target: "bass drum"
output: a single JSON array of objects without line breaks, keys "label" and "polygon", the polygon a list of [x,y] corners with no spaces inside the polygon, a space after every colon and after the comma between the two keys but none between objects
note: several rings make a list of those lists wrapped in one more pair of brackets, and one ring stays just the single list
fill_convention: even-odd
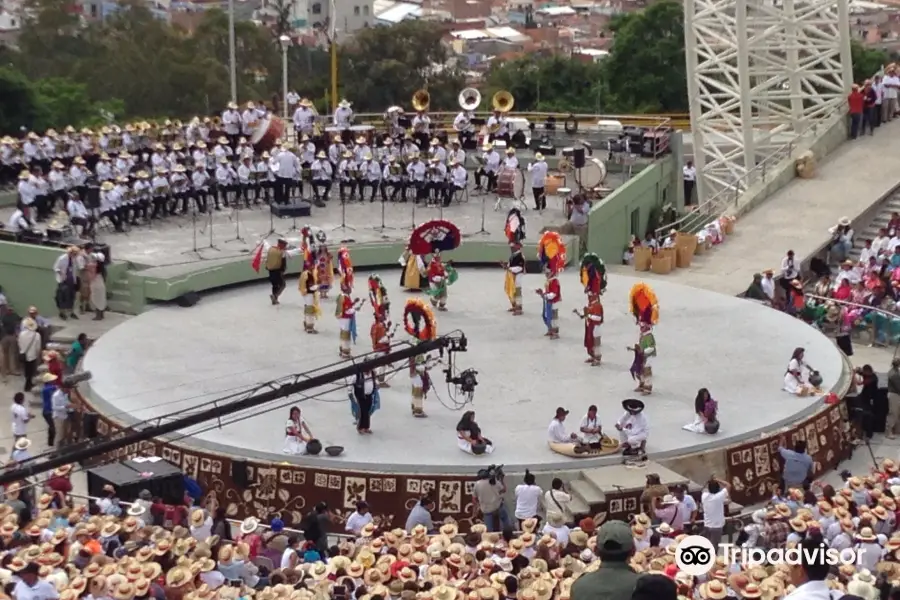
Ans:
[{"label": "bass drum", "polygon": [[272,150],[283,136],[285,131],[285,126],[282,119],[274,116],[269,116],[262,119],[250,138],[250,142],[256,153],[268,152]]},{"label": "bass drum", "polygon": [[601,185],[604,181],[607,174],[607,170],[605,164],[598,158],[591,157],[587,159],[585,166],[582,169],[576,170],[575,177],[580,186],[587,190],[593,190]]},{"label": "bass drum", "polygon": [[525,181],[523,172],[518,169],[508,168],[504,168],[499,172],[497,184],[497,196],[500,198],[519,199],[524,196]]}]

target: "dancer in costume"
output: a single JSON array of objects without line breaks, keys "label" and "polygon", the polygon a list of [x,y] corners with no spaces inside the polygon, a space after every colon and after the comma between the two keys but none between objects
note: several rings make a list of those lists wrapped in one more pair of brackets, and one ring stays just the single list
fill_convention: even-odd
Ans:
[{"label": "dancer in costume", "polygon": [[[436,339],[437,333],[435,317],[430,307],[420,299],[409,299],[406,304],[404,312],[404,323],[406,331],[419,342]],[[411,410],[414,417],[421,418],[428,417],[424,411],[424,400],[431,385],[429,371],[430,360],[424,355],[419,355],[410,361],[411,392]]]},{"label": "dancer in costume", "polygon": [[390,309],[390,301],[387,290],[379,275],[374,274],[369,276],[368,280],[369,288],[369,298],[375,314],[376,319],[381,318],[389,326],[391,322]]},{"label": "dancer in costume", "polygon": [[584,344],[589,358],[584,362],[591,364],[591,366],[599,366],[601,362],[601,340],[600,329],[604,319],[603,308],[598,295],[592,294],[588,294],[588,304],[585,306],[583,314],[576,309],[572,310],[578,317],[584,320]]},{"label": "dancer in costume", "polygon": [[452,262],[443,263],[439,252],[435,252],[429,265],[428,272],[429,289],[427,293],[430,297],[432,306],[437,308],[440,311],[447,311],[446,307],[448,292],[448,287],[454,283],[458,278],[458,274],[453,266]]},{"label": "dancer in costume", "polygon": [[638,385],[635,389],[636,392],[640,392],[646,395],[650,394],[652,390],[652,383],[648,385],[645,380],[646,378],[646,372],[645,370],[647,366],[646,357],[639,343],[625,349],[629,351],[633,352],[633,361],[630,369],[630,373],[633,380],[637,381]]},{"label": "dancer in costume", "polygon": [[537,289],[536,293],[543,299],[542,319],[548,331],[544,334],[552,340],[559,338],[559,317],[558,304],[561,300],[561,290],[558,278],[558,258],[549,260],[545,268],[546,281],[543,289]]},{"label": "dancer in costume", "polygon": [[348,358],[352,357],[351,348],[351,342],[355,345],[357,336],[356,317],[356,312],[363,302],[361,299],[354,300],[351,296],[350,283],[346,280],[341,283],[341,293],[337,296],[335,314],[339,321],[340,337],[340,342],[339,353],[342,358]]},{"label": "dancer in costume", "polygon": [[401,273],[400,286],[407,291],[420,291],[427,287],[426,266],[423,256],[414,255],[408,246],[399,261],[403,269]]},{"label": "dancer in costume", "polygon": [[653,375],[651,361],[657,354],[657,348],[653,331],[653,326],[647,322],[640,323],[640,332],[639,345],[643,353],[644,359],[644,365],[642,373],[642,381],[645,392],[648,394],[652,391],[652,379]]},{"label": "dancer in costume", "polygon": [[306,251],[304,261],[299,281],[299,289],[303,299],[304,305],[304,329],[307,334],[316,334],[319,332],[314,327],[320,313],[318,285],[315,261],[310,252]]},{"label": "dancer in costume", "polygon": [[[386,313],[380,312],[376,308],[375,315],[375,320],[370,329],[370,333],[374,352],[381,355],[385,355],[390,352],[391,342],[396,331],[396,327],[392,328],[390,323],[386,318]],[[385,379],[385,373],[388,367],[386,366],[380,368],[377,373],[378,387],[387,388],[391,386]]]},{"label": "dancer in costume", "polygon": [[274,305],[279,304],[279,297],[286,287],[284,275],[287,267],[287,258],[300,255],[303,251],[298,248],[288,250],[286,239],[278,239],[275,246],[270,246],[266,240],[262,240],[257,246],[252,254],[251,267],[258,273],[264,261],[268,274],[268,278],[271,285],[270,301]]},{"label": "dancer in costume", "polygon": [[354,272],[349,249],[342,245],[337,254],[337,258],[338,270],[341,284],[348,283],[351,294],[353,289],[354,279]]},{"label": "dancer in costume", "polygon": [[319,286],[319,291],[321,299],[326,299],[333,284],[334,274],[334,269],[332,256],[325,243],[322,242],[317,244],[315,253],[316,261],[316,269]]},{"label": "dancer in costume", "polygon": [[511,303],[511,308],[508,309],[514,316],[523,314],[522,299],[522,281],[525,271],[525,261],[520,242],[514,241],[510,243],[511,253],[509,261],[500,264],[505,268],[506,272],[504,284],[504,290]]},{"label": "dancer in costume", "polygon": [[634,352],[634,360],[631,370],[632,377],[639,382],[636,390],[649,395],[652,390],[652,368],[649,361],[658,353],[652,327],[658,322],[659,316],[658,300],[652,288],[644,282],[634,284],[630,292],[630,309],[635,318],[640,330],[639,343],[629,350]]}]

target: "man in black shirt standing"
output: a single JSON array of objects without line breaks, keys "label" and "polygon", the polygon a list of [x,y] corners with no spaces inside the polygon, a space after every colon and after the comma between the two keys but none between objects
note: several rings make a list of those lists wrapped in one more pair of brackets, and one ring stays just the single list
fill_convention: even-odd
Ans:
[{"label": "man in black shirt standing", "polygon": [[18,329],[21,319],[7,304],[0,306],[0,377],[5,382],[10,375],[16,376],[20,375],[19,355],[18,350],[17,337]]}]

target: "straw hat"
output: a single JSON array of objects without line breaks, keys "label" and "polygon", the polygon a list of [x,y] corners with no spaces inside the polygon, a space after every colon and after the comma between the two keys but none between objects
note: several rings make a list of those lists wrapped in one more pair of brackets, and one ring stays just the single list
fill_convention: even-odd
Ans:
[{"label": "straw hat", "polygon": [[198,527],[202,525],[206,519],[205,511],[199,508],[192,511],[190,515],[190,524],[195,527]]},{"label": "straw hat", "polygon": [[247,535],[251,534],[257,531],[259,527],[260,522],[257,518],[253,517],[248,517],[242,521],[240,526],[240,530],[242,534]]},{"label": "straw hat", "polygon": [[872,528],[868,527],[863,527],[860,531],[856,536],[858,540],[865,542],[872,542],[877,540],[877,536],[873,532]]},{"label": "straw hat", "polygon": [[720,581],[713,579],[701,585],[699,589],[700,596],[705,600],[724,600],[727,596],[727,587]]}]

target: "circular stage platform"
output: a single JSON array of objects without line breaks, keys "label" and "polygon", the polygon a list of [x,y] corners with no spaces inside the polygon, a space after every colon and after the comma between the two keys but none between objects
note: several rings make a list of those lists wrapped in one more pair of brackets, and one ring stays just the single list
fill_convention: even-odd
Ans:
[{"label": "circular stage platform", "polygon": [[[523,287],[525,316],[515,317],[506,312],[502,269],[461,269],[459,281],[450,289],[449,312],[437,313],[439,333],[461,329],[469,339],[468,352],[457,354],[457,366],[480,371],[473,407],[485,435],[495,441],[496,451],[489,457],[473,457],[457,449],[455,427],[462,412],[454,410],[442,374],[435,372],[436,388],[426,400],[427,419],[414,419],[409,412],[410,386],[405,369],[393,377],[391,388],[382,391],[381,408],[373,417],[373,436],[358,436],[353,426],[346,391],[332,391],[317,399],[298,401],[316,438],[346,447],[342,457],[293,457],[282,453],[287,408],[259,408],[245,421],[202,432],[188,430],[180,443],[207,452],[302,465],[374,472],[419,473],[473,473],[480,464],[504,463],[510,472],[568,469],[619,463],[619,456],[572,460],[549,451],[546,430],[558,405],[570,409],[568,430],[575,431],[589,404],[597,404],[603,427],[610,432],[621,413],[621,400],[635,395],[628,371],[633,356],[625,347],[638,341],[638,330],[628,310],[628,293],[637,278],[611,274],[604,298],[603,365],[595,368],[584,364],[583,324],[571,311],[583,307],[585,297],[574,267],[562,274],[561,339],[552,342],[543,336],[539,299],[532,291],[542,285],[543,275],[526,275]],[[752,302],[657,280],[651,283],[660,301],[660,322],[655,331],[660,356],[654,360],[654,394],[645,398],[651,429],[648,452],[655,459],[680,456],[743,441],[811,414],[822,402],[817,398],[796,398],[781,390],[786,365],[795,346],[806,347],[808,362],[821,372],[827,391],[842,377],[843,359],[830,340],[801,321]],[[97,410],[126,423],[150,419],[231,394],[241,388],[334,363],[338,360],[338,327],[332,298],[324,301],[318,337],[302,333],[302,302],[292,279],[279,307],[270,306],[267,285],[255,285],[208,295],[195,308],[158,307],[132,319],[101,337],[88,353],[83,366],[94,374],[87,395]],[[721,432],[714,437],[687,432],[681,427],[692,420],[695,394],[705,386],[719,402]],[[395,322],[400,322],[407,295],[399,290],[397,270],[385,273]],[[370,352],[371,309],[367,303],[359,316],[357,354]],[[366,272],[357,272],[357,296],[365,295]],[[396,339],[410,339],[401,330]]]}]

